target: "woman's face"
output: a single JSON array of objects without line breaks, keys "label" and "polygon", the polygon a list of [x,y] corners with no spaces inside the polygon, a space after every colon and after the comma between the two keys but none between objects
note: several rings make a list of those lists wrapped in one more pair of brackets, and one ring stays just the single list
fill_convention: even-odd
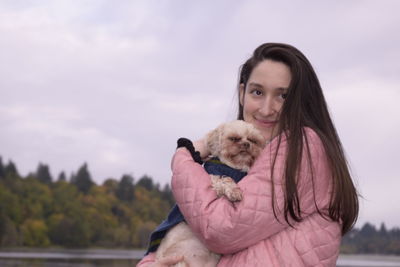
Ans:
[{"label": "woman's face", "polygon": [[253,70],[246,85],[242,84],[240,86],[240,102],[243,107],[243,116],[245,121],[250,123],[260,130],[266,139],[270,140],[278,134],[278,121],[281,109],[285,99],[291,79],[291,73],[289,67],[283,63],[267,59],[259,63]]}]

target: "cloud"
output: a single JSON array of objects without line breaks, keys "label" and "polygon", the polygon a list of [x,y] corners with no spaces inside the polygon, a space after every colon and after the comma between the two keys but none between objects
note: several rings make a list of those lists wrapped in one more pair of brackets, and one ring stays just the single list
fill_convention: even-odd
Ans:
[{"label": "cloud", "polygon": [[396,101],[400,96],[398,89],[398,83],[361,71],[354,70],[337,76],[325,85],[330,89],[326,91],[327,100],[350,163],[354,179],[361,195],[361,211],[359,226],[368,221],[377,225],[384,221],[388,227],[398,225],[399,217],[393,214],[399,214],[400,210],[387,204],[398,198],[398,193],[396,189],[398,184],[398,175],[400,168],[396,162],[400,142],[398,138],[400,134],[400,118],[396,115],[400,113],[400,108]]},{"label": "cloud", "polygon": [[[124,141],[103,132],[98,128],[92,126],[85,120],[85,116],[75,109],[66,107],[51,107],[23,106],[8,106],[0,108],[0,121],[5,130],[0,133],[1,140],[9,140],[13,142],[2,143],[3,151],[7,151],[9,154],[1,156],[7,156],[16,162],[18,166],[23,168],[25,176],[27,170],[34,171],[38,162],[44,162],[50,165],[53,169],[53,174],[56,175],[62,170],[66,170],[71,171],[76,169],[85,162],[94,163],[92,167],[95,174],[101,173],[105,169],[103,166],[116,165],[120,168],[128,168],[127,158],[131,157],[130,153]],[[107,177],[100,177],[103,179]]]},{"label": "cloud", "polygon": [[[3,126],[0,135],[1,156],[14,160],[22,172],[34,171],[39,160],[49,164],[55,176],[60,170],[75,171],[86,160],[97,183],[111,176],[118,178],[124,173],[133,173],[137,179],[144,173],[152,175],[158,182],[167,183],[170,178],[170,162],[177,138],[184,136],[195,140],[223,121],[235,119],[236,107],[235,92],[238,68],[250,55],[255,47],[264,42],[285,42],[295,45],[310,59],[321,81],[340,135],[353,167],[355,177],[366,200],[362,217],[372,221],[387,218],[399,224],[400,218],[381,206],[387,206],[387,197],[398,199],[392,188],[396,188],[398,169],[396,164],[399,130],[398,113],[400,57],[397,11],[400,5],[399,1],[361,1],[331,3],[316,1],[297,3],[255,1],[239,2],[224,1],[195,3],[183,1],[122,1],[88,0],[76,2],[66,0],[54,1],[10,1],[0,3],[0,71],[2,75],[0,82],[0,122]],[[391,186],[387,191],[384,182]],[[378,189],[388,193],[383,195]]]}]

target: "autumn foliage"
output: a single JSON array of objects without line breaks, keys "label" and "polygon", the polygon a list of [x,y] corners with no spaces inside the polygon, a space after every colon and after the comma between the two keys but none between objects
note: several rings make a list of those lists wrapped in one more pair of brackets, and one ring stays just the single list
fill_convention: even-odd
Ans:
[{"label": "autumn foliage", "polygon": [[[69,247],[146,248],[149,235],[166,216],[174,202],[170,187],[166,185],[161,189],[159,184],[155,184],[152,178],[146,175],[135,181],[134,177],[127,174],[122,176],[119,180],[111,178],[104,181],[102,185],[97,185],[93,180],[86,163],[68,178],[63,171],[55,181],[50,173],[50,169],[47,165],[40,163],[36,171],[24,177],[19,174],[16,166],[13,162],[3,163],[0,156],[0,247],[45,247],[54,246]],[[378,230],[368,222],[360,229],[354,228],[343,237],[341,248],[341,253],[386,254],[395,254],[400,255],[400,228],[395,228],[388,230],[383,223]]]},{"label": "autumn foliage", "polygon": [[130,175],[123,175],[120,180],[109,178],[101,186],[94,183],[90,174],[87,164],[83,164],[76,173],[67,179],[65,173],[61,173],[55,182],[50,174],[49,167],[44,164],[40,164],[35,172],[23,177],[18,172],[16,165],[12,161],[4,165],[0,157],[0,247],[15,247],[19,246],[38,247],[58,246],[67,247],[122,247],[143,248],[147,245],[149,233],[163,220],[174,202],[171,191],[168,184],[161,189],[159,184],[155,184],[150,176],[143,176],[135,184],[135,179]]}]

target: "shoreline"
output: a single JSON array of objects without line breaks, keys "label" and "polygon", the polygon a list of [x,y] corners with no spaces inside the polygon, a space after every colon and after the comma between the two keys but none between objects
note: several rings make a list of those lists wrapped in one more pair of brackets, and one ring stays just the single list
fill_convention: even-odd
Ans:
[{"label": "shoreline", "polygon": [[0,258],[28,259],[105,259],[103,260],[112,259],[140,259],[144,256],[145,250],[141,249],[121,249],[117,248],[113,249],[107,248],[85,248],[81,249],[77,248],[0,248]]},{"label": "shoreline", "polygon": [[[47,248],[31,248],[20,247],[16,248],[0,248],[0,259],[31,260],[39,259],[46,260],[139,260],[144,256],[145,250],[141,249],[113,248],[86,248],[82,249],[76,248],[61,248],[57,247]],[[361,254],[340,254],[336,265],[338,266],[400,266],[400,255]]]}]

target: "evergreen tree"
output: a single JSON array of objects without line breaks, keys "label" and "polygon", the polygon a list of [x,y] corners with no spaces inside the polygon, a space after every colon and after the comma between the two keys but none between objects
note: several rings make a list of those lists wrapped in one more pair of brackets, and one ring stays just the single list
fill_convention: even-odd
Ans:
[{"label": "evergreen tree", "polygon": [[363,227],[362,227],[360,231],[360,235],[361,235],[367,238],[370,238],[376,235],[377,232],[375,226],[369,223],[365,223]]},{"label": "evergreen tree", "polygon": [[58,179],[58,181],[66,181],[67,180],[66,177],[65,172],[63,171],[59,174]]},{"label": "evergreen tree", "polygon": [[152,178],[146,175],[143,175],[137,183],[137,186],[140,186],[145,188],[149,191],[152,191],[154,188],[154,184]]},{"label": "evergreen tree", "polygon": [[39,164],[36,173],[36,178],[41,182],[45,184],[51,184],[52,182],[52,178],[50,173],[49,168],[47,165],[40,163]]},{"label": "evergreen tree", "polygon": [[76,176],[74,172],[72,172],[70,176],[70,180],[69,178],[70,183],[72,183],[73,184],[76,178]]},{"label": "evergreen tree", "polygon": [[71,183],[75,185],[78,189],[80,191],[84,193],[85,194],[87,194],[92,186],[94,185],[94,183],[91,178],[91,176],[88,170],[87,164],[85,162],[79,169],[76,175],[77,176],[72,176],[71,181]]},{"label": "evergreen tree", "polygon": [[382,237],[386,237],[388,234],[385,224],[382,222],[380,228],[379,233]]},{"label": "evergreen tree", "polygon": [[6,176],[17,176],[17,177],[19,176],[16,165],[10,160],[8,164],[6,165],[4,169],[5,175]]},{"label": "evergreen tree", "polygon": [[0,157],[0,179],[5,177],[5,169],[2,161],[2,157]]},{"label": "evergreen tree", "polygon": [[117,188],[116,195],[120,200],[130,202],[128,201],[132,201],[134,198],[134,187],[133,182],[134,180],[132,176],[128,175],[123,175],[120,182],[119,183]]}]

